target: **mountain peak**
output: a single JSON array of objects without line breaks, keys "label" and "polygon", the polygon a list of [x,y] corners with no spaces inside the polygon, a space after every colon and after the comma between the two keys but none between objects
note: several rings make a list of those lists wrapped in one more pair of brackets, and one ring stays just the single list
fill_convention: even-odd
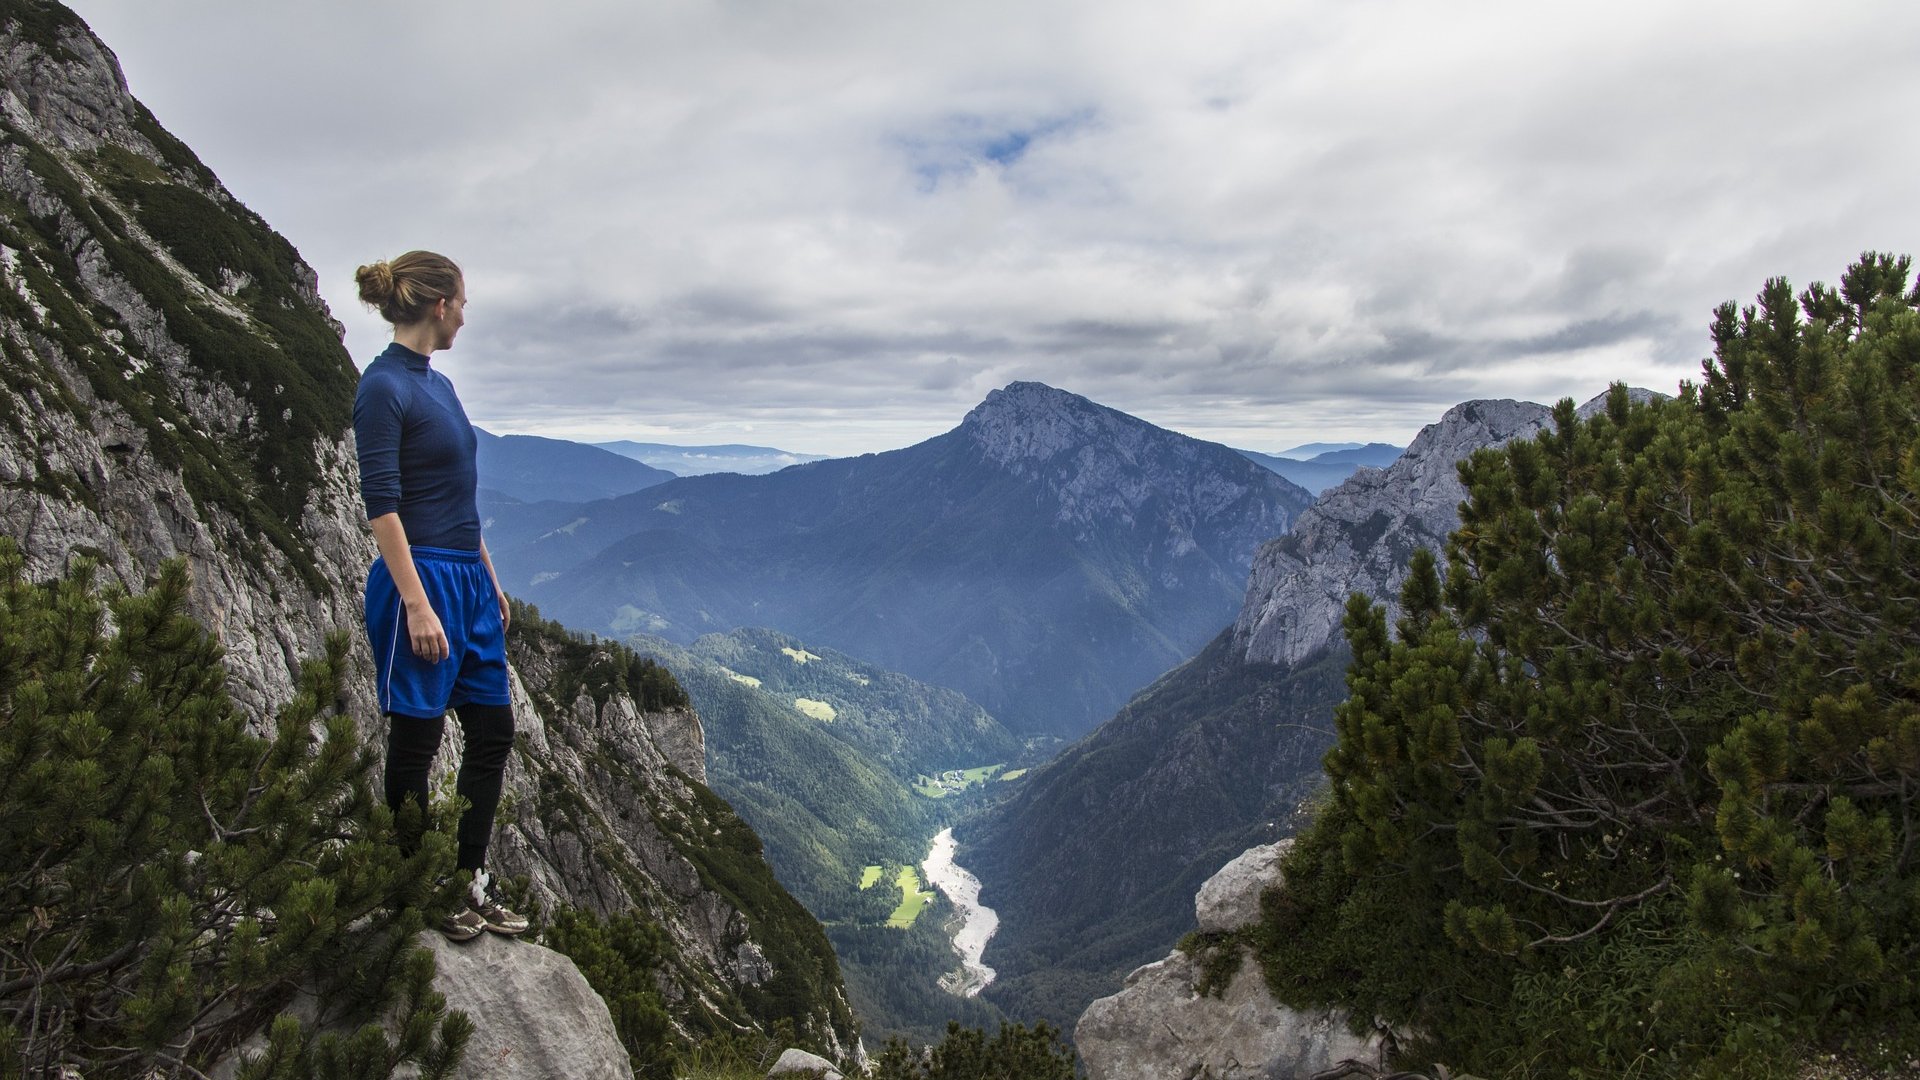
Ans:
[{"label": "mountain peak", "polygon": [[964,422],[985,422],[1001,416],[1032,417],[1105,409],[1085,397],[1037,381],[1016,381],[991,392],[967,416]]},{"label": "mountain peak", "polygon": [[1174,439],[1185,438],[1080,396],[1039,382],[1022,381],[993,391],[965,417],[958,430],[980,446],[990,459],[1005,465],[1025,461],[1046,461],[1094,443],[1117,441],[1130,446],[1150,437],[1150,433]]}]

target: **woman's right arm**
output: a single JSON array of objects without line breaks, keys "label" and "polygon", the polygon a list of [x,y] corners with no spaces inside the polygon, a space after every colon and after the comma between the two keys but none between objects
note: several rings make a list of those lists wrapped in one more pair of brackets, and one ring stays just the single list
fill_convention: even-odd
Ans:
[{"label": "woman's right arm", "polygon": [[410,546],[398,513],[391,512],[372,519],[369,523],[383,560],[401,598],[405,609],[412,648],[415,656],[436,664],[449,656],[450,647],[441,622],[431,606],[411,556]]}]

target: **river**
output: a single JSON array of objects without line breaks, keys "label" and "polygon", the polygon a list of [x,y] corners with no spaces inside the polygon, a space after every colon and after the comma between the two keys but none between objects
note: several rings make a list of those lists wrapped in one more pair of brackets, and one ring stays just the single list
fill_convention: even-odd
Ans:
[{"label": "river", "polygon": [[937,834],[922,867],[927,880],[944,894],[959,912],[961,924],[953,939],[953,948],[963,961],[960,970],[940,977],[943,990],[967,997],[975,996],[995,978],[995,971],[981,962],[985,947],[997,930],[999,920],[995,911],[979,903],[980,881],[954,861],[956,846],[951,827]]}]

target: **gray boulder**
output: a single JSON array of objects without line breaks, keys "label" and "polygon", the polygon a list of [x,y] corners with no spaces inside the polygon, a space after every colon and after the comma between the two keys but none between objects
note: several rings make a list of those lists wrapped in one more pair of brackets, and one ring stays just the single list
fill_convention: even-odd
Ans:
[{"label": "gray boulder", "polygon": [[1203,933],[1229,932],[1257,922],[1260,917],[1260,895],[1267,887],[1282,884],[1278,864],[1293,842],[1291,837],[1272,844],[1250,848],[1231,861],[1204,884],[1195,897],[1197,928]]},{"label": "gray boulder", "polygon": [[832,1062],[817,1055],[795,1048],[785,1050],[768,1072],[768,1077],[820,1078],[824,1080],[844,1080],[843,1074],[839,1072]]},{"label": "gray boulder", "polygon": [[[445,997],[448,1009],[466,1012],[475,1027],[456,1075],[461,1080],[631,1079],[632,1072],[625,1049],[619,1041],[608,1008],[568,957],[538,945],[486,935],[459,945],[430,930],[419,935],[419,942],[434,953],[436,970],[432,988]],[[208,1070],[210,1080],[233,1080],[246,1060],[266,1050],[267,1041],[264,1027]],[[302,991],[286,1009],[304,1024],[343,1036],[352,1035],[352,1026],[322,1020],[316,999]],[[396,1070],[395,1077],[417,1076],[417,1068],[408,1064]]]},{"label": "gray boulder", "polygon": [[1284,1080],[1309,1077],[1349,1058],[1377,1067],[1384,1065],[1383,1039],[1378,1033],[1363,1038],[1350,1034],[1343,1011],[1297,1012],[1274,1002],[1252,955],[1246,952],[1233,979],[1219,997],[1198,993],[1199,963],[1184,953],[1175,952],[1164,960],[1131,972],[1122,993],[1093,1002],[1075,1028],[1075,1044],[1092,1080],[1148,1080],[1203,1076],[1213,1080]]},{"label": "gray boulder", "polygon": [[[1251,951],[1233,944],[1240,953],[1240,964],[1225,990],[1216,996],[1200,993],[1201,964],[1195,958],[1177,950],[1163,960],[1131,972],[1121,993],[1094,1001],[1082,1015],[1075,1029],[1075,1043],[1091,1080],[1160,1080],[1167,1077],[1206,1077],[1212,1080],[1307,1077],[1350,1059],[1374,1066],[1384,1066],[1385,1035],[1354,1036],[1343,1010],[1299,1012],[1273,1000]],[[1196,912],[1202,932],[1226,932],[1250,925],[1259,918],[1259,897],[1268,887],[1281,884],[1278,866],[1292,839],[1248,849],[1211,877],[1196,894]]]},{"label": "gray boulder", "polygon": [[542,1080],[561,1076],[576,1080],[631,1080],[632,1071],[607,1007],[569,958],[540,946],[486,934],[468,943],[456,944],[433,932],[421,935],[436,957],[435,989],[444,994],[449,1008],[464,1011],[476,1025],[457,1076],[478,1080]]}]

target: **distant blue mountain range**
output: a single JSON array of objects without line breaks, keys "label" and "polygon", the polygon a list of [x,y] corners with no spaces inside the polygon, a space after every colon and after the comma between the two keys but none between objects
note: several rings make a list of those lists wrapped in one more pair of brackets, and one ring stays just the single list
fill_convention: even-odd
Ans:
[{"label": "distant blue mountain range", "polygon": [[[1313,443],[1298,447],[1281,455],[1270,455],[1248,450],[1237,451],[1247,458],[1285,477],[1316,495],[1343,482],[1361,467],[1384,468],[1396,461],[1405,448],[1382,443],[1356,444],[1329,444]],[[1291,455],[1320,446],[1335,447],[1302,460]]]},{"label": "distant blue mountain range", "polygon": [[1271,456],[1302,461],[1310,460],[1325,453],[1356,449],[1361,447],[1365,444],[1349,442],[1311,442],[1277,452]]},{"label": "distant blue mountain range", "polygon": [[478,470],[482,488],[521,502],[543,501],[584,502],[628,494],[673,479],[675,474],[590,445],[529,435],[495,435],[476,426]]},{"label": "distant blue mountain range", "polygon": [[725,472],[753,475],[761,475],[810,461],[825,460],[823,456],[791,452],[775,448],[737,444],[687,446],[620,440],[593,444],[599,448],[681,476],[694,476]]}]

